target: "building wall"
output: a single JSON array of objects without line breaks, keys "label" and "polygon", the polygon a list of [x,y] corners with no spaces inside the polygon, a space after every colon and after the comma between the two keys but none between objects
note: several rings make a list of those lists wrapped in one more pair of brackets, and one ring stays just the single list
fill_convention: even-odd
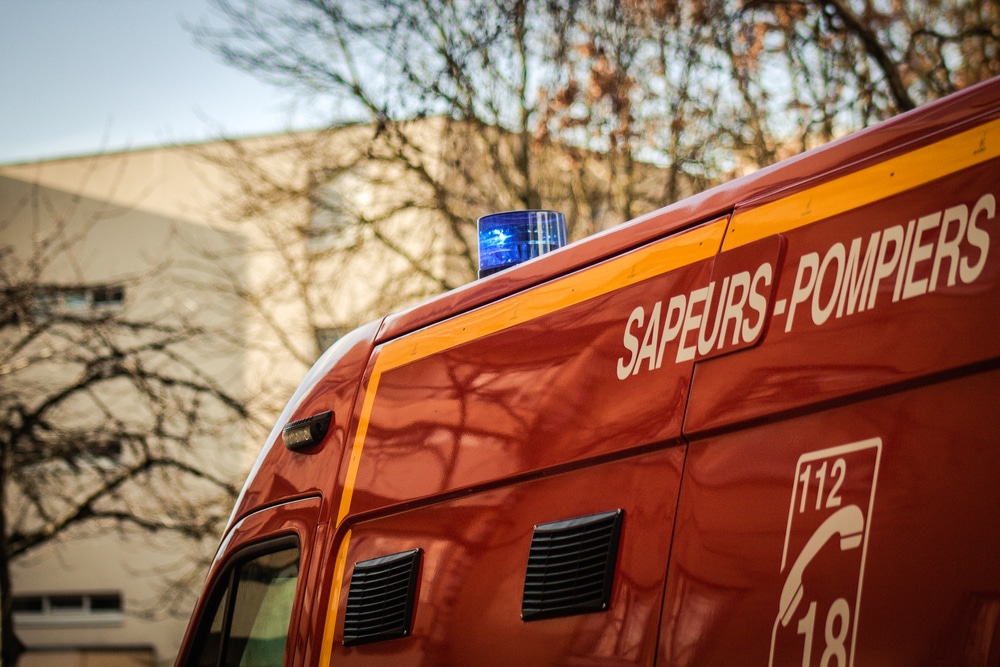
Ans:
[{"label": "building wall", "polygon": [[[37,240],[64,224],[70,238],[79,235],[65,250],[46,261],[39,281],[48,284],[126,284],[124,308],[132,318],[166,322],[182,320],[216,333],[183,351],[203,373],[237,396],[247,395],[262,376],[261,359],[280,363],[280,355],[253,343],[265,328],[247,305],[210,281],[208,266],[248,285],[259,268],[244,250],[253,242],[252,233],[231,224],[218,212],[228,189],[224,172],[181,147],[14,166],[0,167],[0,245],[13,248],[19,258],[30,258]],[[44,600],[44,612],[16,614],[17,633],[28,648],[22,666],[172,664],[213,544],[195,546],[166,534],[152,535],[107,524],[85,525],[29,552],[13,564],[13,594],[34,601]],[[257,454],[264,427],[241,425],[217,438],[193,442],[184,458],[238,487]],[[59,379],[60,369],[42,366],[22,371],[23,391]],[[89,600],[120,593],[121,613],[89,611]],[[130,503],[156,502],[160,496],[132,488]],[[55,470],[55,483],[72,484],[73,470]],[[204,492],[196,485],[164,490],[180,496]],[[287,386],[292,387],[305,370],[293,360]],[[101,400],[128,403],[130,397],[110,395]],[[73,609],[73,595],[87,601],[81,609]],[[258,414],[261,425],[274,419],[272,414]],[[274,383],[277,398],[282,393],[281,383]]]}]

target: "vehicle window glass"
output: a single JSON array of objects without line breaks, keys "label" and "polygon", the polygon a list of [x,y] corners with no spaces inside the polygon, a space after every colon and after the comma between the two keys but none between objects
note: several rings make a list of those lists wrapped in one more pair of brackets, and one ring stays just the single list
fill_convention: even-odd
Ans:
[{"label": "vehicle window glass", "polygon": [[210,622],[202,628],[186,664],[201,667],[281,667],[298,577],[299,549],[283,541],[285,548],[262,554],[255,548],[256,555],[239,562],[229,570],[204,620]]},{"label": "vehicle window glass", "polygon": [[287,549],[282,551],[266,554],[244,564],[239,570],[236,583],[236,592],[233,616],[227,641],[225,664],[229,667],[281,667],[298,574],[298,549]]}]

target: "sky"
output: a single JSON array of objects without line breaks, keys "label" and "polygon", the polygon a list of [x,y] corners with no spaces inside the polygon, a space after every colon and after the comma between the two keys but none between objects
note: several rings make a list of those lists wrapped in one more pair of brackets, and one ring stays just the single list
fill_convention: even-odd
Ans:
[{"label": "sky", "polygon": [[224,64],[218,57],[197,44],[183,23],[196,24],[215,16],[208,0],[0,0],[0,164],[7,164],[196,141],[226,136],[250,136],[309,126],[308,109],[296,104],[288,93],[258,81],[253,76]]}]

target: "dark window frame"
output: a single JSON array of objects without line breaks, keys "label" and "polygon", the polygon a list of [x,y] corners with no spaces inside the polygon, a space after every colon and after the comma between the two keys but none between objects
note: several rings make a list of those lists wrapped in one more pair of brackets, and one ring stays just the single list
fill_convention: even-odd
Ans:
[{"label": "dark window frame", "polygon": [[[302,546],[298,536],[294,534],[286,534],[244,547],[233,554],[214,583],[198,621],[190,649],[185,656],[185,665],[194,666],[211,665],[215,667],[223,667],[226,663],[226,647],[230,636],[234,610],[239,592],[239,572],[244,565],[260,557],[291,549],[298,550],[298,570],[295,596],[289,620],[288,633],[292,628],[292,624],[298,604],[303,571]],[[212,662],[204,662],[204,650],[211,632],[211,628],[222,604],[224,604],[218,647]],[[286,650],[289,636],[286,632]]]}]

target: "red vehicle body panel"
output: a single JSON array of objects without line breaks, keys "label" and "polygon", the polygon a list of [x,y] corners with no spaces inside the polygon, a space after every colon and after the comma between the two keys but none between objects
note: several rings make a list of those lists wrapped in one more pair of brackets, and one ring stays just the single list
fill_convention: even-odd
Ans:
[{"label": "red vehicle body panel", "polygon": [[[1000,79],[957,95],[368,325],[336,344],[314,367],[275,427],[244,490],[206,585],[206,598],[249,525],[304,502],[315,508],[315,526],[294,529],[308,545],[285,655],[286,665],[462,664],[769,665],[988,665],[1000,661],[1000,439]],[[622,515],[609,597],[603,610],[528,621],[521,619],[526,569],[536,527],[617,510]],[[401,638],[357,644],[344,640],[352,581],[363,565],[415,549],[421,550],[411,620]],[[281,427],[329,409],[334,415],[329,435],[313,449],[295,452],[283,446]],[[202,621],[204,599],[195,612],[186,647]]]}]

